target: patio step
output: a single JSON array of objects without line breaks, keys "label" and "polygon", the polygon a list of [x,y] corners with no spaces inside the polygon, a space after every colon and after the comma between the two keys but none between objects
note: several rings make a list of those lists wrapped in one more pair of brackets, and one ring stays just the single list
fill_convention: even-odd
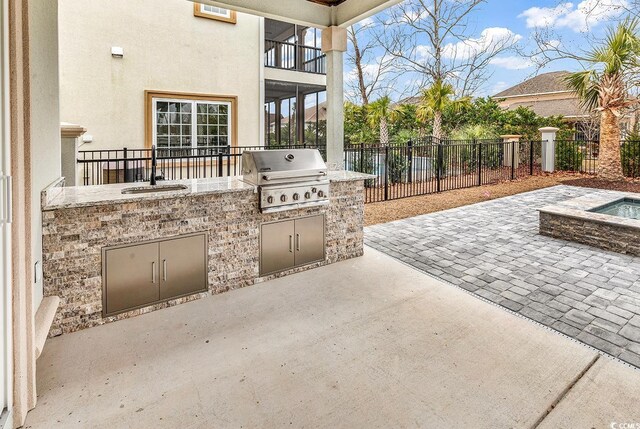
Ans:
[{"label": "patio step", "polygon": [[41,355],[46,340],[60,302],[59,297],[55,296],[44,297],[35,315],[35,337],[36,359]]}]

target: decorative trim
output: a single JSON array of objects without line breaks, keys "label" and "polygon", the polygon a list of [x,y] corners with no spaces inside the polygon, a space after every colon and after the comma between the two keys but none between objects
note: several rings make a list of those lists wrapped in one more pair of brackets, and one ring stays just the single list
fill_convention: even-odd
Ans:
[{"label": "decorative trim", "polygon": [[230,10],[230,16],[227,18],[222,16],[218,16],[210,13],[204,12],[201,10],[202,4],[200,3],[194,2],[194,16],[197,17],[209,19],[228,23],[233,24],[237,24],[237,15],[235,11]]},{"label": "decorative trim", "polygon": [[153,98],[166,98],[192,100],[217,101],[229,102],[231,106],[231,147],[238,147],[238,97],[227,95],[213,95],[197,93],[189,93],[162,91],[145,90],[145,147],[151,149],[153,137]]},{"label": "decorative trim", "polygon": [[73,124],[65,123],[61,123],[61,138],[77,138],[81,136],[86,133],[87,129],[81,126]]}]

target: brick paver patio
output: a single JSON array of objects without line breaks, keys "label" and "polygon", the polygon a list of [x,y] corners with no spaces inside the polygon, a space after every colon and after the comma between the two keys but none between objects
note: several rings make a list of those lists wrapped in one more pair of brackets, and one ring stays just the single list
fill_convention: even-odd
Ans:
[{"label": "brick paver patio", "polygon": [[367,244],[423,271],[565,334],[634,365],[640,367],[640,258],[606,251],[571,242],[545,237],[538,234],[538,207],[591,193],[604,191],[566,186],[550,188],[436,213],[369,227],[364,230]]}]

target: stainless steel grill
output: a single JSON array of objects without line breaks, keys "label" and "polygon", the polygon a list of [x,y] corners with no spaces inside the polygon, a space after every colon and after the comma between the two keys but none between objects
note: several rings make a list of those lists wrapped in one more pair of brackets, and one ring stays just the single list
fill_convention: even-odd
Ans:
[{"label": "stainless steel grill", "polygon": [[327,177],[327,168],[318,149],[283,149],[281,150],[245,151],[242,156],[242,167],[243,180],[258,187],[260,195],[260,211],[265,212],[281,211],[310,206],[327,205],[329,201],[329,181]]}]

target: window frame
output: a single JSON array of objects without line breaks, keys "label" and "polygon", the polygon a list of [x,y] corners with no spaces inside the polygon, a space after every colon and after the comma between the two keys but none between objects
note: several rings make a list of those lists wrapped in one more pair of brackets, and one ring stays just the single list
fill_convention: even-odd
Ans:
[{"label": "window frame", "polygon": [[236,96],[220,95],[212,95],[193,93],[184,93],[161,91],[145,91],[145,147],[148,148],[157,143],[157,134],[156,101],[183,102],[192,102],[194,110],[192,108],[191,129],[191,133],[192,141],[191,148],[197,148],[197,106],[198,102],[214,103],[219,104],[225,104],[229,107],[228,118],[228,133],[229,145],[233,147],[237,147],[237,117],[238,113]]},{"label": "window frame", "polygon": [[227,9],[229,12],[229,16],[225,16],[223,15],[205,11],[202,7],[205,4],[194,2],[194,16],[228,23],[233,24],[237,24],[237,15],[235,11]]}]

